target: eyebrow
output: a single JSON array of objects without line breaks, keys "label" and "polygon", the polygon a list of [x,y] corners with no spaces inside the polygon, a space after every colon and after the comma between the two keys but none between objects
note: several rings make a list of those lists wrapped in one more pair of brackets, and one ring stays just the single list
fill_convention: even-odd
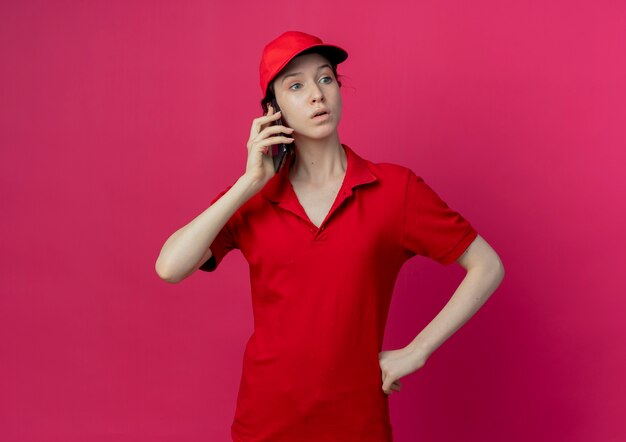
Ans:
[{"label": "eyebrow", "polygon": [[[294,72],[296,73],[291,73],[284,76],[281,81],[281,84],[284,83],[284,80],[289,77],[292,76],[296,76],[302,74],[302,72]],[[317,70],[318,71],[326,67],[333,69],[332,68],[329,64],[325,64],[318,67]]]}]

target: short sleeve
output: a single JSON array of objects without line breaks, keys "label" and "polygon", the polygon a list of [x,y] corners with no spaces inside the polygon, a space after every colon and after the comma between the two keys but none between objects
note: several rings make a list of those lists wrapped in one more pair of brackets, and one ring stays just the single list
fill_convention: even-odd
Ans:
[{"label": "short sleeve", "polygon": [[[237,245],[232,232],[234,219],[235,215],[233,215],[229,221],[225,224],[209,247],[213,255],[199,267],[199,270],[210,272],[214,271],[228,252],[237,247]],[[211,206],[224,195],[232,186],[230,186],[218,194],[211,202]]]},{"label": "short sleeve", "polygon": [[444,265],[448,265],[457,260],[478,235],[476,229],[459,213],[452,209],[426,184],[422,178],[409,171],[405,197],[402,240],[405,251],[410,257],[418,254],[431,258]]}]

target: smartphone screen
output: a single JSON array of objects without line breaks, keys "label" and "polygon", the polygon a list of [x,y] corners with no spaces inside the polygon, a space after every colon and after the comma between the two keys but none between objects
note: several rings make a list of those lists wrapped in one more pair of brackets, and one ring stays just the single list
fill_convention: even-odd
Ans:
[{"label": "smartphone screen", "polygon": [[[281,144],[272,145],[271,150],[275,172],[277,173],[281,168],[285,162],[286,158],[293,153],[293,148],[292,143],[279,143]],[[280,109],[274,97],[271,102],[274,112],[278,112]],[[273,125],[283,125],[281,117],[273,121]],[[289,136],[289,134],[282,134],[285,136]]]}]

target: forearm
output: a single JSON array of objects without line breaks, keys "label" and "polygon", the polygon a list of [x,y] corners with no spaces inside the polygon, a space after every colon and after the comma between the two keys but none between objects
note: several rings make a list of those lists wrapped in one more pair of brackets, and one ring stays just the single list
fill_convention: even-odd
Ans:
[{"label": "forearm", "polygon": [[181,281],[199,266],[208,249],[223,227],[238,209],[242,205],[259,190],[260,185],[243,174],[224,195],[190,222],[171,235],[163,246],[155,265],[155,269],[162,279],[173,282]]},{"label": "forearm", "polygon": [[435,317],[416,337],[407,347],[418,358],[425,360],[454,333],[472,317],[476,312],[487,300],[499,285],[504,275],[502,265],[498,262],[489,265],[479,266],[470,269],[446,305]]}]

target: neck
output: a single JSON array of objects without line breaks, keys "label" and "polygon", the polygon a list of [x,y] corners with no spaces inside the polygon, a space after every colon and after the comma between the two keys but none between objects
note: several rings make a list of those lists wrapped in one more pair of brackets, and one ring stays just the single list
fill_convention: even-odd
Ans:
[{"label": "neck", "polygon": [[316,185],[321,185],[333,180],[340,179],[345,175],[347,164],[346,154],[342,146],[336,131],[330,139],[319,140],[305,139],[296,139],[296,156],[290,170],[290,178],[294,181],[304,181]]}]

